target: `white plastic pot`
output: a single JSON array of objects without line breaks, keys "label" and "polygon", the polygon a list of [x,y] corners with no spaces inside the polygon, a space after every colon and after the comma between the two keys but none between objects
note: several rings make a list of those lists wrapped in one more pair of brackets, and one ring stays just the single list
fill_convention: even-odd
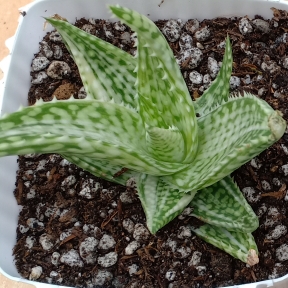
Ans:
[{"label": "white plastic pot", "polygon": [[[134,9],[143,14],[147,15],[154,20],[160,19],[179,18],[185,20],[193,18],[200,20],[212,18],[219,16],[242,16],[247,15],[252,17],[256,14],[261,15],[266,18],[272,18],[271,7],[282,9],[288,9],[288,1],[242,0],[165,0],[159,8],[160,0],[38,0],[21,10],[26,12],[26,16],[20,19],[10,59],[6,60],[6,64],[10,63],[0,87],[0,102],[1,114],[16,111],[20,105],[27,105],[27,96],[30,85],[30,66],[34,53],[38,52],[38,44],[50,28],[43,32],[44,19],[40,16],[50,16],[54,14],[59,14],[72,22],[79,17],[110,19],[106,4],[119,4]],[[21,279],[13,263],[12,250],[16,240],[16,232],[18,213],[20,208],[17,204],[13,194],[16,176],[17,165],[16,161],[17,157],[5,157],[0,159],[0,272],[12,280],[34,284],[37,288],[44,287],[56,288],[61,286],[38,283]],[[288,274],[281,278],[243,285],[235,286],[240,288],[262,288],[271,287],[284,288],[288,287]]]}]

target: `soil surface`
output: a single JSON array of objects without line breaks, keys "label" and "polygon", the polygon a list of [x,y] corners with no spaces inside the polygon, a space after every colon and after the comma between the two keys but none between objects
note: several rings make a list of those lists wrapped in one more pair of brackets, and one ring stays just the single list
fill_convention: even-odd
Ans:
[{"label": "soil surface", "polygon": [[[259,247],[260,261],[258,265],[250,267],[198,238],[187,228],[188,224],[195,223],[196,219],[183,215],[177,218],[154,235],[150,234],[145,225],[145,216],[135,190],[98,179],[55,154],[20,156],[15,193],[18,204],[22,206],[17,231],[17,243],[14,249],[15,262],[18,270],[23,277],[42,282],[78,287],[139,287],[182,288],[227,286],[276,278],[288,273],[288,213],[287,209],[288,193],[288,130],[281,140],[235,172],[233,176],[259,218],[261,227],[253,234]],[[231,82],[231,91],[247,91],[255,94],[283,113],[284,117],[288,121],[288,19],[287,12],[274,9],[274,17],[268,21],[257,15],[255,19],[241,18],[217,18],[200,22],[194,19],[188,21],[174,20],[156,22],[168,41],[181,68],[192,98],[198,98],[216,76],[223,57],[225,38],[228,33],[232,41],[234,61]],[[72,95],[78,99],[86,96],[77,68],[57,32],[47,33],[40,45],[40,49],[32,63],[31,74],[32,82],[29,94],[29,104],[33,105],[37,99],[51,100],[54,96],[60,99],[67,99]],[[129,28],[117,22],[112,24],[102,20],[81,19],[76,22],[77,26],[131,53],[135,54],[134,39]]]}]

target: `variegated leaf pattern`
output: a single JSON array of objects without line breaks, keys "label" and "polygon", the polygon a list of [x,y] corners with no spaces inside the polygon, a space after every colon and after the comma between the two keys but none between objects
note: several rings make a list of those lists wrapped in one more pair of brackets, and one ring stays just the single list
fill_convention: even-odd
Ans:
[{"label": "variegated leaf pattern", "polygon": [[239,189],[230,176],[227,176],[211,186],[201,189],[195,196],[190,204],[193,208],[191,215],[196,217],[205,222],[215,226],[224,228],[230,231],[252,232],[258,228],[259,223],[258,218],[255,214],[250,205],[249,205]]},{"label": "variegated leaf pattern", "polygon": [[116,103],[136,108],[137,104],[135,98],[137,92],[135,87],[136,75],[134,71],[136,66],[136,60],[129,54],[111,44],[100,39],[95,36],[89,34],[65,21],[52,18],[46,18],[47,22],[51,23],[57,30],[60,34],[76,63],[80,73],[84,86],[89,98],[105,102],[109,101],[113,99]]},{"label": "variegated leaf pattern", "polygon": [[179,193],[179,190],[172,188],[159,177],[157,177],[145,174],[141,174],[136,180],[138,193],[140,199],[146,216],[146,220],[147,226],[151,233],[155,233],[161,228],[181,213],[187,205],[191,202],[196,192],[184,193]]},{"label": "variegated leaf pattern", "polygon": [[[139,109],[144,123],[151,129],[155,127],[168,130],[165,134],[169,135],[169,129],[173,129],[174,137],[178,137],[177,146],[166,143],[161,150],[158,140],[153,146],[155,133],[148,143],[151,144],[150,148],[153,152],[154,157],[158,158],[164,161],[175,161],[184,163],[188,163],[192,161],[196,155],[198,143],[197,122],[193,104],[185,82],[181,74],[180,69],[176,62],[173,54],[166,40],[155,24],[151,20],[135,11],[118,6],[111,6],[110,9],[116,16],[137,33],[138,42],[137,47],[137,88],[140,105]],[[154,104],[145,105],[146,102]],[[150,137],[149,130],[147,137]],[[179,134],[174,133],[179,130]]]},{"label": "variegated leaf pattern", "polygon": [[270,146],[280,138],[284,134],[286,126],[285,120],[265,102],[255,96],[246,93],[243,97],[232,97],[226,102],[208,114],[198,119],[199,133],[199,147],[196,158],[190,166],[172,175],[165,176],[163,181],[167,181],[179,189],[184,191],[199,190],[209,186],[215,183],[231,173],[235,170]]},{"label": "variegated leaf pattern", "polygon": [[230,80],[232,69],[233,60],[232,55],[232,49],[230,41],[229,36],[227,36],[226,41],[226,46],[223,60],[222,65],[218,74],[216,78],[212,83],[210,87],[205,91],[201,97],[197,99],[194,105],[196,113],[200,114],[200,117],[205,115],[210,112],[218,106],[228,101],[229,94]]},{"label": "variegated leaf pattern", "polygon": [[39,104],[35,107],[31,106],[9,115],[1,119],[0,126],[0,156],[33,153],[62,153],[88,156],[95,159],[109,160],[115,165],[120,165],[134,170],[157,175],[161,175],[175,171],[183,168],[182,163],[176,163],[160,162],[147,154],[142,144],[145,143],[145,135],[139,114],[125,107],[112,103],[85,100],[87,101],[75,100],[70,101],[68,100],[50,102]]},{"label": "variegated leaf pattern", "polygon": [[123,166],[119,166],[113,165],[108,161],[103,160],[93,159],[89,157],[71,155],[67,154],[62,154],[62,156],[72,163],[78,166],[96,176],[104,179],[108,181],[113,182],[125,186],[129,179],[138,177],[139,173],[129,169],[124,173],[120,175],[114,176],[123,169]]},{"label": "variegated leaf pattern", "polygon": [[198,236],[207,242],[213,245],[226,252],[232,256],[239,259],[245,263],[249,264],[251,266],[256,264],[259,262],[257,245],[251,233],[232,232],[225,229],[221,227],[213,226],[209,224],[206,224],[198,228],[190,226],[191,230]]}]

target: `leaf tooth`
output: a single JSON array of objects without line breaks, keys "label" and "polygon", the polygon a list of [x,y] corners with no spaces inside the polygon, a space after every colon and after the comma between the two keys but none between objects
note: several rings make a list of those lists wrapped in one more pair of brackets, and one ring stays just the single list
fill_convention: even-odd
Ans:
[{"label": "leaf tooth", "polygon": [[138,63],[135,67],[136,68],[132,71],[135,73],[137,73],[139,69]]},{"label": "leaf tooth", "polygon": [[17,111],[18,112],[22,111],[24,109],[23,105],[20,105]]},{"label": "leaf tooth", "polygon": [[174,91],[176,87],[175,86],[174,84],[171,84],[169,90],[170,92]]},{"label": "leaf tooth", "polygon": [[4,114],[0,116],[0,119],[4,119],[8,117],[9,114],[8,113],[4,113]]},{"label": "leaf tooth", "polygon": [[148,56],[152,57],[156,57],[157,56],[155,52],[154,51]]},{"label": "leaf tooth", "polygon": [[163,69],[163,65],[161,61],[158,66],[155,68],[159,69]]},{"label": "leaf tooth", "polygon": [[134,86],[138,86],[139,82],[138,78],[137,77],[134,85]]},{"label": "leaf tooth", "polygon": [[34,106],[38,106],[43,104],[44,102],[45,101],[41,98],[37,100],[36,101],[34,105]]},{"label": "leaf tooth", "polygon": [[150,48],[150,44],[146,42],[143,46],[145,48]]},{"label": "leaf tooth", "polygon": [[164,80],[168,79],[168,76],[166,72],[165,72],[162,78],[160,79]]}]

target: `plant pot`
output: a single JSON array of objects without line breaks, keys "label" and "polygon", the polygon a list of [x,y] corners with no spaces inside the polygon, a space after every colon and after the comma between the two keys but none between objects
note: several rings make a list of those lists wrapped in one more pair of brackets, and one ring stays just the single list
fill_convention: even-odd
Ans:
[{"label": "plant pot", "polygon": [[[257,14],[270,19],[273,14],[269,11],[272,6],[279,9],[284,9],[288,7],[286,2],[262,1],[257,1],[247,0],[243,1],[221,0],[204,0],[200,1],[178,0],[179,1],[165,0],[159,8],[160,1],[150,0],[145,1],[145,6],[141,1],[121,0],[116,1],[86,0],[40,0],[30,5],[25,9],[26,15],[21,20],[17,31],[8,72],[5,76],[4,92],[1,110],[1,114],[12,112],[17,110],[20,105],[26,105],[28,92],[30,85],[30,64],[33,58],[34,53],[38,52],[38,44],[46,33],[53,28],[48,27],[46,31],[42,30],[44,19],[40,16],[50,16],[54,14],[60,14],[67,18],[68,22],[73,22],[78,17],[108,19],[110,16],[107,11],[106,4],[119,4],[136,10],[143,14],[148,15],[153,20],[175,18],[180,18],[184,20],[195,18],[201,20],[207,18],[213,18],[217,16],[242,16],[247,15],[252,17]],[[17,166],[16,157],[0,158],[0,181],[1,185],[0,192],[2,196],[0,206],[0,262],[1,272],[8,277],[17,281],[30,282],[20,278],[13,263],[12,249],[15,243],[16,235],[17,219],[19,210],[13,194]],[[238,287],[286,287],[288,282],[288,274],[282,278],[249,284],[241,285]],[[38,287],[57,287],[54,285],[44,284],[35,282],[31,282]],[[13,82],[17,78],[18,86]]]}]

